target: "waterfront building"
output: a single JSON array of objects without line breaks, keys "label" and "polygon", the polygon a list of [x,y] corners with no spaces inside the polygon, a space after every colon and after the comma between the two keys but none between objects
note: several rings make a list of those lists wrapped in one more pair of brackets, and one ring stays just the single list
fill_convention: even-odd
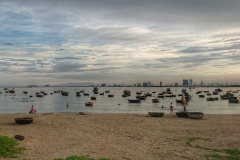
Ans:
[{"label": "waterfront building", "polygon": [[176,82],[175,85],[176,87],[179,86],[178,82]]},{"label": "waterfront building", "polygon": [[160,81],[160,86],[163,86],[163,81]]},{"label": "waterfront building", "polygon": [[147,82],[143,82],[143,87],[147,87]]},{"label": "waterfront building", "polygon": [[101,87],[106,87],[106,84],[101,84]]},{"label": "waterfront building", "polygon": [[188,80],[189,79],[183,79],[183,86],[188,86],[189,85]]},{"label": "waterfront building", "polygon": [[193,84],[192,79],[189,79],[189,86],[193,86]]},{"label": "waterfront building", "polygon": [[141,87],[141,83],[137,83],[137,86],[140,87]]}]

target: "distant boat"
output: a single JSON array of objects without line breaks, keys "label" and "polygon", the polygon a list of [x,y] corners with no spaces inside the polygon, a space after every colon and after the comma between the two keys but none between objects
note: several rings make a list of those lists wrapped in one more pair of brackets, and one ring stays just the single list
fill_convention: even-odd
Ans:
[{"label": "distant boat", "polygon": [[88,106],[93,106],[93,102],[86,102],[85,105]]},{"label": "distant boat", "polygon": [[239,99],[236,97],[229,97],[229,103],[239,103]]},{"label": "distant boat", "polygon": [[84,96],[89,96],[89,93],[84,93]]},{"label": "distant boat", "polygon": [[105,93],[110,93],[110,90],[106,90]]},{"label": "distant boat", "polygon": [[76,92],[76,96],[79,96],[77,97],[81,96],[80,92]]},{"label": "distant boat", "polygon": [[215,98],[210,97],[205,99],[207,99],[207,101],[215,101]]},{"label": "distant boat", "polygon": [[147,96],[151,96],[153,95],[147,92],[145,95]]},{"label": "distant boat", "polygon": [[100,95],[104,95],[104,92],[103,92],[101,93],[100,94]]},{"label": "distant boat", "polygon": [[176,103],[182,103],[182,100],[177,100],[176,98]]},{"label": "distant boat", "polygon": [[23,91],[23,94],[27,94],[28,92],[27,91]]},{"label": "distant boat", "polygon": [[160,101],[160,99],[152,99],[152,102],[155,103],[159,103]]},{"label": "distant boat", "polygon": [[110,94],[109,93],[108,97],[114,97],[114,95]]},{"label": "distant boat", "polygon": [[160,117],[164,116],[164,112],[148,112],[148,114],[152,117]]},{"label": "distant boat", "polygon": [[91,100],[96,100],[96,97],[93,96],[89,98],[91,98]]},{"label": "distant boat", "polygon": [[141,99],[128,99],[129,103],[140,103],[141,101]]},{"label": "distant boat", "polygon": [[136,96],[137,99],[144,100],[148,97],[146,96]]}]

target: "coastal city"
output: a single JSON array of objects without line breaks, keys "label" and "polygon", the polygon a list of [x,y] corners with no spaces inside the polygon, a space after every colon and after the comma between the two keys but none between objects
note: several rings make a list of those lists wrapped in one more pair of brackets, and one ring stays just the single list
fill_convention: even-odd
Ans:
[{"label": "coastal city", "polygon": [[[44,87],[57,87],[61,86],[74,87],[95,87],[93,86],[102,87],[240,87],[240,83],[205,83],[204,81],[200,81],[200,83],[195,83],[194,84],[193,79],[183,79],[181,83],[177,82],[173,83],[164,83],[164,81],[160,81],[159,84],[153,83],[150,81],[144,82],[142,83],[126,84],[123,82],[120,84],[117,83],[113,84],[101,83],[103,84],[89,83],[91,82],[85,83],[70,83],[58,85],[52,85],[48,84],[43,86]],[[29,85],[26,87],[30,88],[37,87],[41,87],[38,85]]]}]

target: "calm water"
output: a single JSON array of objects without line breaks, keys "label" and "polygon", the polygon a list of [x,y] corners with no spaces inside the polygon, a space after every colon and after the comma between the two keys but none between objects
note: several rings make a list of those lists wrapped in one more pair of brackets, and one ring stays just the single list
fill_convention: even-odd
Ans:
[{"label": "calm water", "polygon": [[[143,94],[148,92],[151,93],[155,91],[156,93],[146,99],[147,100],[136,104],[132,103],[128,103],[127,98],[122,98],[123,90],[126,88],[120,87],[99,87],[99,93],[110,90],[110,94],[114,94],[114,97],[111,98],[107,96],[107,92],[103,96],[99,95],[94,95],[92,91],[93,87],[38,87],[34,88],[15,88],[15,94],[6,93],[2,87],[0,90],[2,93],[0,96],[1,105],[0,103],[0,114],[19,113],[28,113],[28,112],[33,104],[38,113],[50,112],[57,113],[89,112],[92,113],[142,113],[144,114],[150,111],[162,111],[169,114],[169,108],[171,101],[175,107],[175,111],[179,111],[183,109],[181,104],[176,104],[176,99],[182,99],[179,96],[170,98],[168,97],[160,98],[160,103],[152,103],[152,99],[158,96],[158,94],[167,89],[166,87],[130,87],[126,89],[131,90],[131,95],[128,99],[136,99],[136,91],[142,91]],[[187,104],[187,111],[198,111],[202,112],[206,114],[240,114],[240,104],[230,103],[226,100],[221,100],[219,95],[214,95],[211,97],[219,97],[219,100],[215,101],[207,101],[206,98],[199,98],[196,92],[199,90],[204,91],[208,91],[212,92],[215,88],[203,88],[197,88],[190,90],[189,88],[185,88],[193,96],[191,101]],[[173,91],[173,94],[181,94],[182,87],[171,87],[171,91]],[[76,97],[75,92],[81,90],[85,90],[85,93],[90,93],[90,96],[85,96],[81,93],[81,97]],[[224,90],[220,94],[226,93],[226,91],[235,91],[240,90],[240,88],[234,87],[228,88],[221,88]],[[54,93],[53,94],[54,90],[63,90],[69,92],[69,96],[63,96],[59,93]],[[44,91],[49,94],[42,98],[36,97],[34,93]],[[85,102],[89,101],[95,102],[94,103],[93,107],[89,107],[85,106]],[[97,96],[97,100],[89,100],[92,95]],[[29,94],[23,94],[22,90],[23,91],[27,91]],[[234,93],[238,98],[240,91],[238,93]],[[70,107],[65,106],[68,102]],[[162,104],[165,108],[163,109],[161,108]],[[31,95],[34,97],[29,97]]]}]

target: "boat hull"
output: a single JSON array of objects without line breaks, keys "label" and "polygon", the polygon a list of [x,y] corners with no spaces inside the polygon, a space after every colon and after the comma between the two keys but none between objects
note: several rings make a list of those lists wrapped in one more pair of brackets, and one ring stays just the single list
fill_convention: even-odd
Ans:
[{"label": "boat hull", "polygon": [[202,119],[204,117],[204,113],[200,112],[187,112],[189,118],[196,119]]},{"label": "boat hull", "polygon": [[148,114],[152,117],[163,117],[164,116],[164,112],[148,112]]}]

